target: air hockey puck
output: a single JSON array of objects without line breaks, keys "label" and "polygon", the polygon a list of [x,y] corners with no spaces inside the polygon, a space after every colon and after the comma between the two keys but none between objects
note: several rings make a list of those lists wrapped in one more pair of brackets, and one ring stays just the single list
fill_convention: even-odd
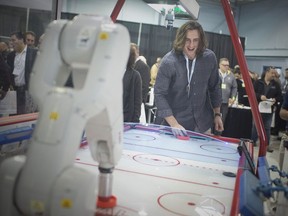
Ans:
[{"label": "air hockey puck", "polygon": [[228,177],[236,177],[236,174],[231,172],[223,172],[223,176],[224,175]]},{"label": "air hockey puck", "polygon": [[183,136],[177,135],[176,138],[182,140],[189,140],[189,136]]}]

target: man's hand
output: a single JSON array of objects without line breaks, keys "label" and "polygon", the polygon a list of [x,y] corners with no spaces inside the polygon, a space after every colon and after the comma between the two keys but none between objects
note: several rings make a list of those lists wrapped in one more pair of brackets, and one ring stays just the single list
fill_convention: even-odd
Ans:
[{"label": "man's hand", "polygon": [[175,125],[173,128],[172,126],[172,131],[173,135],[177,138],[183,137],[187,137],[188,136],[186,131],[184,127],[179,124],[178,125],[177,124],[175,128]]},{"label": "man's hand", "polygon": [[224,128],[221,116],[216,115],[214,118],[214,120],[215,130],[221,132],[225,129]]},{"label": "man's hand", "polygon": [[178,138],[188,137],[187,133],[184,127],[178,123],[178,122],[175,118],[174,116],[168,116],[170,117],[166,117],[165,119],[172,129],[172,132],[175,137]]},{"label": "man's hand", "polygon": [[267,97],[265,95],[261,95],[260,99],[263,101],[266,101],[267,99]]},{"label": "man's hand", "polygon": [[235,103],[235,98],[233,97],[234,98],[229,98],[228,105],[231,106]]}]

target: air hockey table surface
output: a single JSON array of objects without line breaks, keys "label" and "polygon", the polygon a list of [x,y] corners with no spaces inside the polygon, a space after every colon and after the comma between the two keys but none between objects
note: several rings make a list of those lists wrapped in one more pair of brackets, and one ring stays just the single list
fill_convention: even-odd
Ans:
[{"label": "air hockey table surface", "polygon": [[[151,215],[155,216],[162,215],[168,216],[177,215],[185,216],[198,215],[230,215],[237,172],[240,158],[237,148],[238,144],[223,141],[206,135],[188,131],[189,140],[180,140],[174,137],[170,128],[157,125],[125,124],[124,140],[122,156],[113,173],[113,193],[117,198],[117,206],[112,209],[102,209],[98,208],[95,215],[137,215],[142,216]],[[98,163],[93,160],[90,154],[89,147],[84,145],[79,150],[76,157],[76,165],[97,173],[98,173]]]}]

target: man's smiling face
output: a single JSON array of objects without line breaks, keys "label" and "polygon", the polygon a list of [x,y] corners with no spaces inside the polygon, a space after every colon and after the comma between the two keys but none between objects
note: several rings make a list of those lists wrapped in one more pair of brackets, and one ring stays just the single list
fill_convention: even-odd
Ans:
[{"label": "man's smiling face", "polygon": [[188,30],[186,36],[186,41],[184,45],[183,51],[186,56],[191,60],[195,58],[196,56],[196,52],[198,48],[200,37],[199,39],[199,34],[198,30]]}]

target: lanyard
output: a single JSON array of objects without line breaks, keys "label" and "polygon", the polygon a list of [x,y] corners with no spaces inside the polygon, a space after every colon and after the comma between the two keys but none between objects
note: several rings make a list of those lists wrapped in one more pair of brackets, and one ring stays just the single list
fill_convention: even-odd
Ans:
[{"label": "lanyard", "polygon": [[222,83],[225,83],[225,77],[227,76],[228,72],[224,73],[220,72],[219,73],[222,79]]},{"label": "lanyard", "polygon": [[189,60],[187,56],[185,56],[186,62],[187,74],[188,84],[186,88],[188,96],[189,99],[190,93],[190,85],[192,78],[192,74],[193,76],[196,61],[196,57],[194,58],[192,63],[191,70],[189,70]]}]

